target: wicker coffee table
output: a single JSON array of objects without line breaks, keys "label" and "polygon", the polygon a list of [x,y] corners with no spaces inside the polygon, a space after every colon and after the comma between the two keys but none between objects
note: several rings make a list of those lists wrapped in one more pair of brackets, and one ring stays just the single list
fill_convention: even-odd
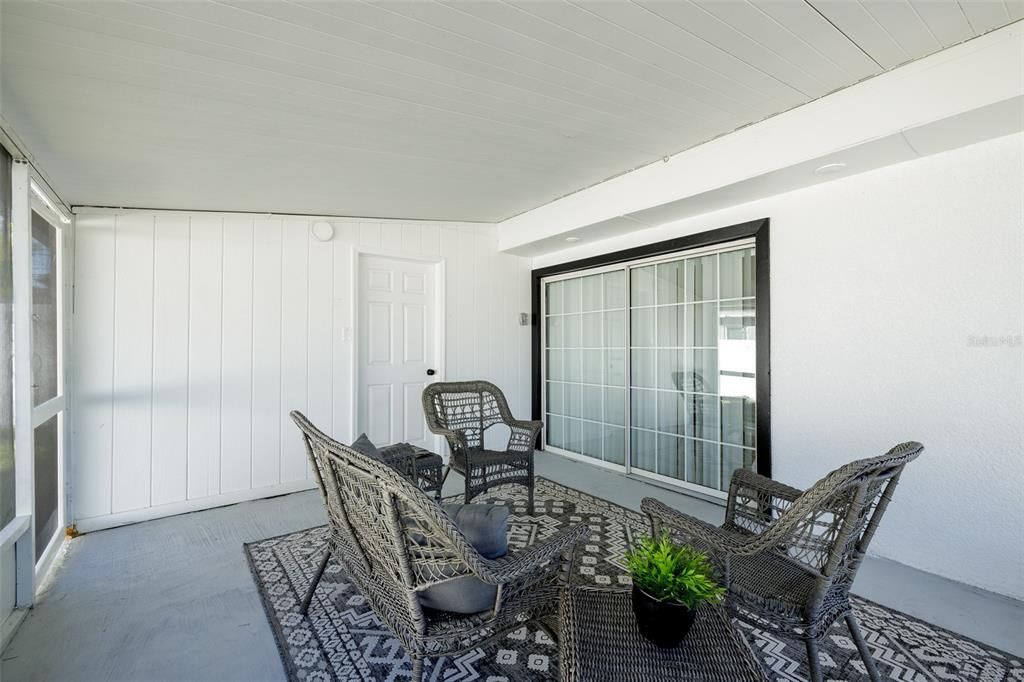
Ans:
[{"label": "wicker coffee table", "polygon": [[561,605],[560,648],[562,682],[668,682],[674,680],[714,682],[765,682],[767,678],[747,643],[734,628],[725,608],[707,605],[700,607],[696,621],[686,638],[679,646],[669,649],[658,648],[640,636],[632,610],[630,590],[582,586],[564,589]]}]

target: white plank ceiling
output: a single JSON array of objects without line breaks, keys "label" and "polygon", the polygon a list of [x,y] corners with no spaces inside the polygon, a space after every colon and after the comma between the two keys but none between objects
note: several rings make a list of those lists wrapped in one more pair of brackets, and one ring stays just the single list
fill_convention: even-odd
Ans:
[{"label": "white plank ceiling", "polygon": [[543,0],[397,1],[165,0],[147,2],[2,0],[0,110],[65,200],[73,204],[486,221],[503,219],[1022,18],[1024,0]]}]

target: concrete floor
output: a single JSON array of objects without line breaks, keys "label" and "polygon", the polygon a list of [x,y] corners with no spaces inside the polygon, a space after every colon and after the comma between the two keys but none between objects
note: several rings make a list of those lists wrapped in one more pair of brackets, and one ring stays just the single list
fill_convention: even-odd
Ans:
[{"label": "concrete floor", "polygon": [[[279,680],[284,678],[276,647],[242,551],[242,543],[325,523],[318,493],[311,491],[91,533],[72,541],[56,574],[2,656],[2,678],[8,682],[24,680]],[[887,561],[875,559],[865,562],[856,585],[858,594],[1024,657],[1024,604]],[[584,464],[538,452],[537,473],[634,509],[645,495],[657,497],[683,511],[714,522],[722,519],[722,507]],[[451,476],[445,493],[458,493],[461,480]]]}]

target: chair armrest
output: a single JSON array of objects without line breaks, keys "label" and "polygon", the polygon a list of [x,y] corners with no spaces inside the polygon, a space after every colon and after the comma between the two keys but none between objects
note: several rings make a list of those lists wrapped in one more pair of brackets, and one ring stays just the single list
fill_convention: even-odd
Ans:
[{"label": "chair armrest", "polygon": [[543,422],[538,420],[512,420],[507,423],[510,427],[534,431],[538,431],[543,426]]},{"label": "chair armrest", "polygon": [[683,514],[652,498],[643,498],[641,508],[650,518],[655,532],[666,526],[673,532],[703,544],[714,552],[734,556],[749,556],[774,549],[787,544],[792,534],[809,507],[800,500],[795,503],[793,508],[779,518],[764,526],[761,533],[731,532]]},{"label": "chair armrest", "polygon": [[544,564],[555,559],[565,550],[572,547],[586,537],[590,531],[588,525],[580,525],[561,531],[542,543],[497,559],[490,560],[481,558],[477,575],[485,583],[501,585],[521,579],[540,568]]},{"label": "chair armrest", "polygon": [[747,538],[739,538],[713,525],[682,513],[653,498],[647,497],[641,501],[641,510],[650,518],[653,534],[657,534],[667,529],[670,533],[684,536],[687,540],[699,543],[716,553],[725,554],[744,554],[750,543]]},{"label": "chair armrest", "polygon": [[441,436],[445,438],[453,454],[459,451],[465,450],[467,446],[464,433],[460,430],[456,430],[430,426],[428,421],[428,428],[433,434]]},{"label": "chair armrest", "polygon": [[511,432],[507,449],[510,452],[533,452],[538,435],[544,423],[540,421],[509,420],[505,423],[509,426]]},{"label": "chair armrest", "polygon": [[738,469],[734,472],[730,487],[730,494],[733,488],[741,488],[748,489],[787,501],[791,503],[803,494],[803,491],[758,474],[747,469]]},{"label": "chair armrest", "polygon": [[738,469],[734,472],[729,490],[725,522],[724,527],[754,534],[762,534],[787,512],[802,495],[803,491],[773,480],[746,469]]}]

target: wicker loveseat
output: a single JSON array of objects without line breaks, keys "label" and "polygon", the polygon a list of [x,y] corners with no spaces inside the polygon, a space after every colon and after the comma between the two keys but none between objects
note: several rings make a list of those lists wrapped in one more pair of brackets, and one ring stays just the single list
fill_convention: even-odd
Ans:
[{"label": "wicker loveseat", "polygon": [[[330,532],[328,541],[331,552],[381,621],[389,628],[413,661],[412,680],[422,680],[425,658],[453,654],[473,648],[532,619],[542,623],[555,615],[561,582],[562,555],[587,534],[585,525],[562,531],[541,544],[495,559],[484,558],[473,546],[437,502],[392,467],[349,448],[324,435],[298,411],[290,414],[301,430],[323,481]],[[429,587],[468,576],[497,587],[493,608],[470,616],[424,609],[418,595]]]},{"label": "wicker loveseat", "polygon": [[[393,468],[426,492],[432,492],[436,500],[440,501],[443,482],[443,462],[439,456],[406,443],[400,443],[383,447],[377,451],[378,459]],[[330,559],[332,553],[328,547],[321,560],[317,570],[307,589],[300,607],[300,613],[305,615]],[[324,479],[320,470],[308,439],[303,437],[307,455],[316,478],[318,488],[325,503],[327,499]]]}]

